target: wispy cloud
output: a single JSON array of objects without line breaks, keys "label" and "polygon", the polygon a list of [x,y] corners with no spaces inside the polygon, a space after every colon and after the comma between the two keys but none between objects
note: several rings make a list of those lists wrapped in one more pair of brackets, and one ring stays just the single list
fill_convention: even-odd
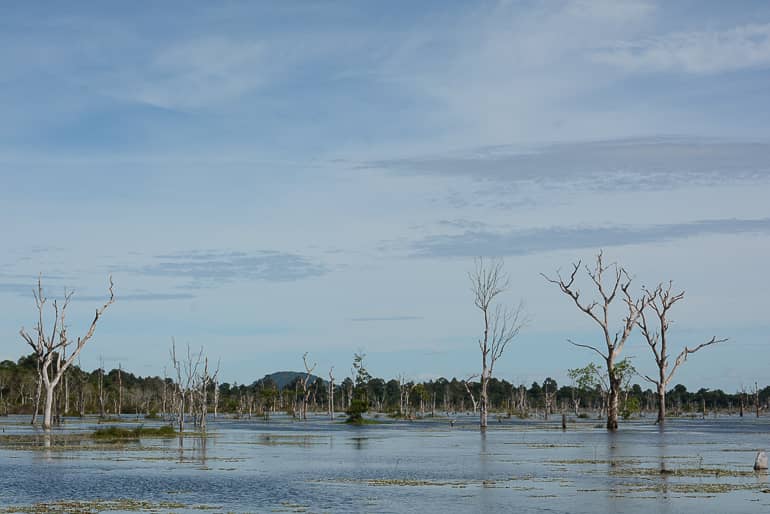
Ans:
[{"label": "wispy cloud", "polygon": [[29,296],[31,299],[34,286],[32,283],[26,284],[10,282],[11,283],[0,283],[0,293],[5,293],[12,294]]},{"label": "wispy cloud", "polygon": [[728,219],[706,220],[685,223],[643,226],[565,227],[555,227],[525,230],[514,230],[505,232],[469,231],[455,235],[435,235],[426,237],[412,244],[410,249],[414,257],[470,257],[480,255],[507,256],[527,255],[560,250],[597,248],[672,241],[698,236],[711,235],[757,233],[765,235],[770,234],[770,217],[762,219]]},{"label": "wispy cloud", "polygon": [[525,149],[508,146],[497,146],[450,154],[373,161],[360,164],[361,169],[371,168],[388,170],[404,175],[432,175],[467,176],[472,178],[550,187],[572,187],[576,185],[592,189],[659,190],[681,185],[708,185],[770,179],[770,143],[672,137],[646,138],[550,145]]},{"label": "wispy cloud", "polygon": [[323,275],[329,271],[326,266],[307,257],[295,254],[275,251],[246,252],[190,251],[155,256],[155,262],[131,271],[149,276],[181,278],[188,279],[191,287],[207,287],[242,280],[262,280],[278,282],[293,281]]},{"label": "wispy cloud", "polygon": [[263,44],[253,41],[210,36],[203,38],[179,42],[169,47],[160,50],[138,76],[121,85],[118,90],[119,94],[153,106],[171,109],[183,109],[204,107],[212,103],[234,99],[258,87],[265,79],[267,64],[269,60]]},{"label": "wispy cloud", "polygon": [[662,72],[669,71],[702,74],[709,74],[747,69],[770,68],[770,24],[749,24],[721,31],[709,31],[681,32],[638,40],[621,42],[595,53],[594,59],[633,72]]}]

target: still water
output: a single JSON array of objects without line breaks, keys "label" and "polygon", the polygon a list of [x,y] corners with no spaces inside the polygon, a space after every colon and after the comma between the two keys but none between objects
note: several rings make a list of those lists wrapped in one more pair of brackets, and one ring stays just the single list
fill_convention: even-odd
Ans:
[{"label": "still water", "polygon": [[663,433],[648,420],[624,423],[616,434],[608,434],[597,420],[572,420],[563,432],[559,421],[499,420],[482,436],[475,425],[475,418],[461,416],[452,427],[447,419],[393,422],[355,427],[317,417],[301,423],[280,417],[269,420],[210,420],[208,436],[143,440],[118,444],[95,443],[83,435],[99,427],[96,420],[68,420],[63,429],[55,430],[50,447],[45,449],[42,436],[21,417],[0,418],[0,512],[213,512],[386,512],[390,513],[461,512],[564,512],[579,513],[642,512],[753,512],[770,510],[770,484],[766,473],[751,470],[757,449],[770,449],[770,420],[753,418],[671,419]]}]

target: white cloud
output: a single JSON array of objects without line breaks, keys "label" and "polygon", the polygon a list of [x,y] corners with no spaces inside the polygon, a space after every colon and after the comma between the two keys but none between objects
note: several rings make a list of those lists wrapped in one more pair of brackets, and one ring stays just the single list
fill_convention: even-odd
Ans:
[{"label": "white cloud", "polygon": [[134,79],[119,87],[118,95],[161,108],[176,109],[189,109],[238,98],[264,83],[269,61],[265,46],[259,42],[238,40],[222,37],[207,37],[200,39],[181,42],[160,50],[156,54]]},{"label": "white cloud", "polygon": [[595,57],[597,61],[609,64],[633,72],[656,72],[675,71],[698,74],[710,74],[740,70],[770,67],[770,24],[751,24],[720,31],[681,32],[633,41],[620,42],[611,47],[596,52]]}]

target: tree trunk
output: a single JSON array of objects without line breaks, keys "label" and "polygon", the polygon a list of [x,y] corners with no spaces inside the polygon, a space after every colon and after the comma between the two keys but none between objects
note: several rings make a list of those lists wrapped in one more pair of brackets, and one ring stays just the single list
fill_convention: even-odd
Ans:
[{"label": "tree trunk", "polygon": [[42,389],[42,377],[41,372],[42,371],[38,370],[38,378],[36,387],[35,402],[33,414],[31,422],[32,425],[36,424],[37,418],[39,412]]},{"label": "tree trunk", "polygon": [[480,428],[483,430],[487,428],[488,422],[488,395],[487,390],[488,382],[487,371],[486,366],[483,370],[481,378],[481,388],[479,405],[480,411]]},{"label": "tree trunk", "polygon": [[610,370],[609,377],[610,388],[607,409],[607,430],[614,431],[618,429],[618,405],[620,384],[620,380],[615,376],[614,369],[612,362],[608,360],[608,369]]},{"label": "tree trunk", "polygon": [[54,384],[46,384],[44,411],[43,429],[50,430],[52,426],[52,414],[54,399]]},{"label": "tree trunk", "polygon": [[665,423],[666,409],[666,392],[664,383],[658,386],[658,412],[657,419],[656,423],[662,425]]}]

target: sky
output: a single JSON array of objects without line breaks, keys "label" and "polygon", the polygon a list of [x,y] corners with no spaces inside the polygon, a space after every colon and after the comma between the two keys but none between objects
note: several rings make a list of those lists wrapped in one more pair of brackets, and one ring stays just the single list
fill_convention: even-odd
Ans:
[{"label": "sky", "polygon": [[[510,307],[524,301],[528,323],[494,367],[495,376],[526,385],[550,376],[564,385],[568,370],[595,360],[595,354],[567,343],[601,344],[600,330],[542,275],[568,271],[573,262],[591,263],[598,251],[630,272],[633,292],[670,280],[687,295],[672,311],[671,354],[716,336],[730,339],[690,357],[673,382],[733,391],[767,381],[770,272],[770,4],[763,2],[590,1],[406,2],[2,2],[0,12],[0,359],[16,359],[27,350],[17,331],[36,322],[32,290],[39,274],[49,297],[61,296],[65,287],[75,291],[69,319],[71,335],[84,333],[113,276],[117,296],[81,357],[84,368],[121,366],[142,375],[163,374],[172,337],[221,361],[221,379],[245,384],[276,370],[300,370],[305,351],[323,377],[333,365],[337,378],[350,374],[353,352],[364,352],[371,375],[419,380],[478,374],[481,360],[477,342],[483,326],[467,280],[477,255],[503,258],[511,286],[499,299]],[[655,372],[651,351],[635,332],[623,352],[644,375]],[[584,278],[579,284],[584,299],[595,293]],[[619,327],[624,313],[619,303],[612,320]]]}]

